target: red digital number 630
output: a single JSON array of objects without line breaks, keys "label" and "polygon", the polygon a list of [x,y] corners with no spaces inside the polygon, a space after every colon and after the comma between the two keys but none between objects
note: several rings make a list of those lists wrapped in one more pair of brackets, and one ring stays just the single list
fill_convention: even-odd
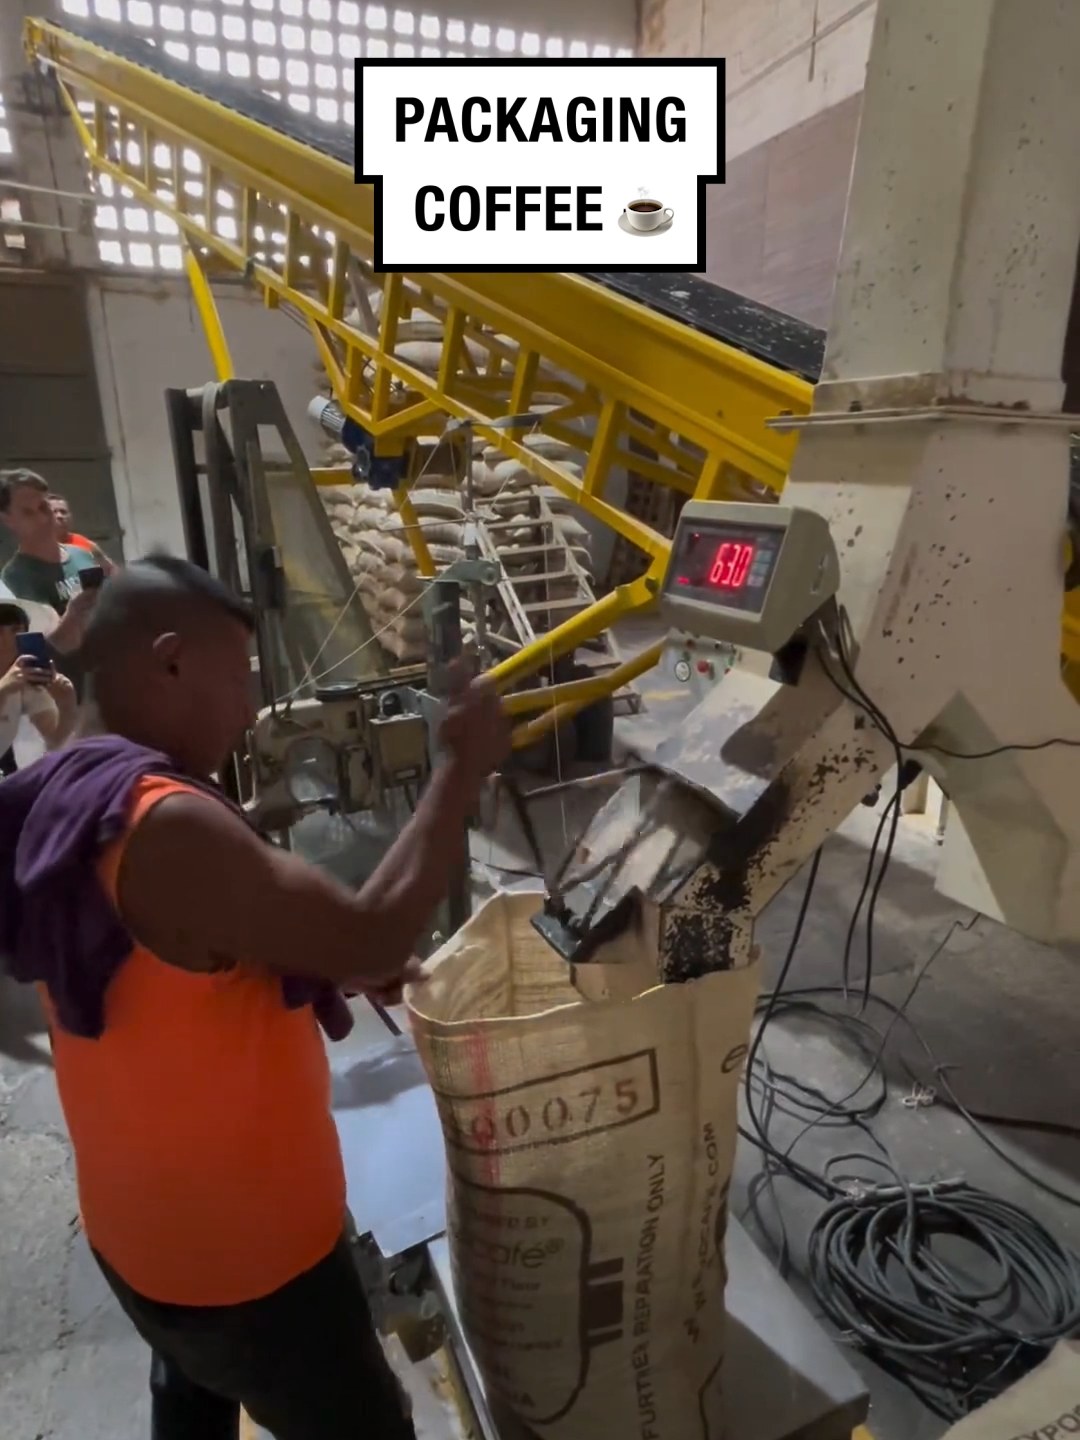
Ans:
[{"label": "red digital number 630", "polygon": [[745,582],[754,553],[754,545],[730,541],[724,541],[718,549],[709,576],[709,584],[738,590]]}]

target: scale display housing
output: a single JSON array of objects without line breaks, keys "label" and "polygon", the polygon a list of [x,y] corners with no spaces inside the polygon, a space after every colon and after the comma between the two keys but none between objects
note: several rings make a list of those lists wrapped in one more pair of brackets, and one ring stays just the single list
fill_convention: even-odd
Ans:
[{"label": "scale display housing", "polygon": [[826,520],[815,511],[762,503],[691,501],[685,506],[680,517],[661,594],[661,612],[669,625],[690,634],[774,655],[793,638],[805,621],[836,593],[839,583],[839,560]]}]

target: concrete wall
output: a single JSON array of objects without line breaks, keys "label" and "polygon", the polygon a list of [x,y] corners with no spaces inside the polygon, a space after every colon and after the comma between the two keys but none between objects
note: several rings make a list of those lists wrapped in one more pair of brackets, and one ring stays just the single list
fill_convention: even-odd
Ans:
[{"label": "concrete wall", "polygon": [[717,55],[727,60],[727,155],[731,160],[862,91],[876,0],[642,0],[641,54],[659,56]]},{"label": "concrete wall", "polygon": [[[183,554],[183,535],[163,393],[168,387],[193,388],[214,378],[210,355],[186,281],[116,277],[92,279],[88,300],[98,376],[126,557],[133,558],[159,544]],[[307,331],[281,313],[266,310],[256,298],[239,287],[221,285],[217,292],[222,319],[237,371],[242,377],[275,380],[291,421],[310,461],[318,460],[318,433],[305,417],[306,406],[315,393],[315,351]]]},{"label": "concrete wall", "polygon": [[706,276],[719,284],[823,327],[828,322],[876,0],[642,0],[641,53],[656,56],[715,56],[726,58],[726,184],[711,187],[708,195]]},{"label": "concrete wall", "polygon": [[[0,269],[0,379],[0,466],[24,466],[43,475],[54,489],[68,499],[76,520],[76,529],[103,546],[108,554],[119,557],[120,530],[113,486],[110,451],[104,425],[94,351],[87,317],[85,276],[57,268],[42,272]],[[0,525],[0,561],[6,560],[15,547],[14,536]]]},{"label": "concrete wall", "polygon": [[829,321],[862,97],[857,94],[728,162],[726,184],[709,187],[707,198],[707,240],[706,277],[723,286],[825,329]]},{"label": "concrete wall", "polygon": [[589,7],[583,7],[575,0],[547,0],[540,7],[531,0],[457,0],[453,5],[432,7],[436,13],[459,19],[468,23],[477,22],[496,27],[508,27],[518,32],[533,33],[572,40],[577,38],[631,49],[636,44],[638,17],[636,0],[591,0]]},{"label": "concrete wall", "polygon": [[[86,190],[86,169],[82,148],[64,106],[55,99],[49,80],[38,70],[25,67],[22,40],[22,24],[26,17],[63,21],[61,0],[0,0],[0,71],[14,151],[10,177],[40,189],[18,192],[23,218],[37,227],[26,231],[25,263],[29,266],[88,268],[97,264],[97,247],[89,228],[79,223],[84,217],[82,205],[66,196]],[[49,194],[50,190],[65,192],[65,196]]]}]

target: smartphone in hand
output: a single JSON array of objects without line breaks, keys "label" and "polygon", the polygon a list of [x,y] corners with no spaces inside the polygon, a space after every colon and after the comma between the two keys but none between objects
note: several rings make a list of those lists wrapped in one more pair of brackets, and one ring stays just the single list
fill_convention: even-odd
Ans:
[{"label": "smartphone in hand", "polygon": [[106,578],[104,569],[100,565],[83,568],[79,573],[80,586],[84,590],[95,590],[100,588]]},{"label": "smartphone in hand", "polygon": [[31,672],[30,678],[36,683],[41,684],[48,683],[53,678],[54,668],[52,655],[45,635],[40,632],[26,632],[15,636],[17,653],[27,662],[25,669]]}]

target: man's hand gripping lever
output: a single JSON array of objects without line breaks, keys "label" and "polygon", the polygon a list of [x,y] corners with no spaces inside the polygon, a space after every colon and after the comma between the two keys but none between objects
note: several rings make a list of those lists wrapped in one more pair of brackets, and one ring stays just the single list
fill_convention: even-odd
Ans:
[{"label": "man's hand gripping lever", "polygon": [[440,740],[447,754],[446,765],[452,769],[462,788],[462,793],[472,794],[474,812],[478,810],[483,786],[510,754],[511,727],[495,687],[484,677],[473,677],[468,661],[460,661],[449,667],[449,694],[446,711],[440,730]]}]

